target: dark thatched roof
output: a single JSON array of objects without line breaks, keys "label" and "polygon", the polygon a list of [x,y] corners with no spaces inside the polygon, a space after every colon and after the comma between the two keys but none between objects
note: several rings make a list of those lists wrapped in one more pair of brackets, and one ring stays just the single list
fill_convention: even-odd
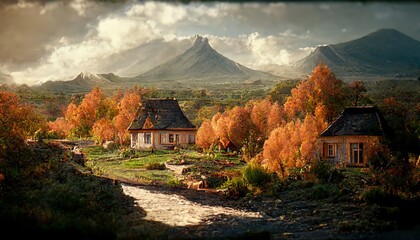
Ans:
[{"label": "dark thatched roof", "polygon": [[337,119],[325,130],[321,134],[321,136],[336,136],[357,135],[380,136],[385,135],[384,126],[385,128],[385,123],[384,119],[382,115],[377,108],[370,106],[368,107],[353,107],[345,108]]},{"label": "dark thatched roof", "polygon": [[194,129],[196,128],[187,118],[184,114],[179,105],[176,99],[145,99],[142,101],[142,105],[138,111],[135,118],[131,124],[128,130],[155,129],[164,129],[189,128]]}]

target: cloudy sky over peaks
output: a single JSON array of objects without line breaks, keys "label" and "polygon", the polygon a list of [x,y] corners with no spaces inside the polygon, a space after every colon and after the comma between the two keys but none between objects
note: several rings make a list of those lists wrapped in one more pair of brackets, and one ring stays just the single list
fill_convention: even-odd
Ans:
[{"label": "cloudy sky over peaks", "polygon": [[370,3],[346,2],[325,2],[311,1],[303,3],[284,1],[266,3],[248,2],[192,2],[185,4],[179,2],[145,1],[88,1],[84,0],[30,1],[0,1],[0,73],[11,75],[17,83],[33,84],[50,80],[70,80],[82,71],[97,73],[113,72],[122,76],[133,76],[138,75],[173,56],[181,53],[191,46],[195,34],[208,38],[211,46],[225,56],[246,66],[256,69],[264,69],[268,65],[285,65],[292,64],[306,56],[318,45],[339,43],[356,39],[382,28],[394,28],[420,41],[420,2],[374,2]]}]

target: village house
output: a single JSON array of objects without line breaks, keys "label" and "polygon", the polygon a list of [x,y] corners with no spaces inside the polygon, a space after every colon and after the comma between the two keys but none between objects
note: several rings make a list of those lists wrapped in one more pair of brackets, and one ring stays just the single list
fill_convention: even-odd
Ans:
[{"label": "village house", "polygon": [[321,155],[322,159],[338,163],[343,163],[348,166],[366,166],[372,146],[380,143],[381,138],[385,137],[385,130],[384,132],[385,123],[384,118],[377,108],[370,106],[364,107],[350,107],[343,110],[339,117],[320,134],[319,140],[322,146]]},{"label": "village house", "polygon": [[196,136],[197,128],[188,119],[184,114],[176,99],[144,99],[134,119],[128,129],[131,136],[131,147],[139,149],[171,149],[175,147],[183,147],[189,144],[194,144]]}]

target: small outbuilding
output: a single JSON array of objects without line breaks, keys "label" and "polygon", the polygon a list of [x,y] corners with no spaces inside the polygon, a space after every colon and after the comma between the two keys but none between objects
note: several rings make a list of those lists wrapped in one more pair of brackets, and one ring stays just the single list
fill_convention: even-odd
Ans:
[{"label": "small outbuilding", "polygon": [[196,126],[191,123],[180,107],[176,99],[164,98],[166,99],[144,99],[134,119],[128,129],[131,136],[131,147],[139,149],[171,149],[175,147],[184,147],[187,145],[195,143],[197,129]]}]

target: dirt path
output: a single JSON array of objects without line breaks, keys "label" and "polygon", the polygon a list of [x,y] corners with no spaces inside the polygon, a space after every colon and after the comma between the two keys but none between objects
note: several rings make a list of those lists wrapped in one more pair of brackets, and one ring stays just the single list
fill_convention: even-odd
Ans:
[{"label": "dirt path", "polygon": [[195,239],[229,239],[250,234],[260,234],[257,239],[311,239],[315,240],[328,239],[376,239],[373,233],[356,231],[344,232],[340,231],[339,222],[344,220],[356,221],[361,217],[358,212],[352,213],[354,207],[358,207],[351,204],[339,207],[331,203],[321,204],[308,201],[299,201],[291,200],[289,196],[285,195],[280,199],[254,199],[246,198],[235,200],[226,198],[217,194],[189,189],[173,188],[158,186],[138,186],[121,183],[124,193],[134,198],[136,204],[146,212],[145,220],[149,220],[177,228],[188,229],[188,237]]},{"label": "dirt path", "polygon": [[254,212],[239,210],[227,207],[217,206],[213,206],[195,202],[190,200],[183,196],[172,193],[160,193],[152,190],[148,190],[140,187],[122,184],[122,186],[124,193],[136,199],[136,204],[137,204],[146,211],[146,215],[145,219],[160,222],[172,226],[188,226],[201,224],[210,222],[210,219],[222,214],[233,217],[250,218],[254,218],[256,219],[263,218],[263,214],[259,212]]}]

